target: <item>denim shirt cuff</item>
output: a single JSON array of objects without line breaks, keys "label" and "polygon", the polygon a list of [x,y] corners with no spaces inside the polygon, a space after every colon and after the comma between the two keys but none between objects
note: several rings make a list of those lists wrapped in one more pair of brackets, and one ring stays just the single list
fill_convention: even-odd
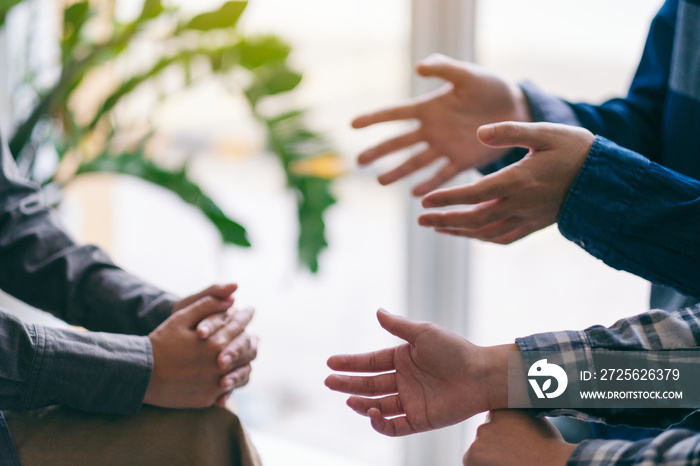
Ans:
[{"label": "denim shirt cuff", "polygon": [[546,122],[559,123],[572,126],[581,126],[580,122],[571,106],[563,100],[544,91],[530,81],[526,80],[519,83],[519,85],[526,97],[531,117],[533,122]]},{"label": "denim shirt cuff", "polygon": [[605,260],[614,239],[625,221],[626,215],[635,195],[636,188],[649,168],[649,161],[643,157],[625,150],[598,135],[563,204],[558,217],[558,227],[563,236],[572,241],[599,259]]}]

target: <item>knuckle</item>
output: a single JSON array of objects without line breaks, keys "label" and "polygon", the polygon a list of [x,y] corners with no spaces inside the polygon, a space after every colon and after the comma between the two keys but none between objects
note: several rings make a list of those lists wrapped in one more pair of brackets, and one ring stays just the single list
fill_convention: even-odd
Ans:
[{"label": "knuckle", "polygon": [[470,456],[471,448],[467,450],[463,456],[462,460],[462,464],[465,466],[468,466],[473,463],[471,463]]},{"label": "knuckle", "polygon": [[512,244],[516,240],[513,238],[507,237],[505,238],[496,238],[489,240],[495,244],[502,245],[504,246]]},{"label": "knuckle", "polygon": [[485,464],[484,463],[481,453],[479,451],[479,447],[478,443],[474,443],[465,453],[462,460],[464,466],[472,466]]},{"label": "knuckle", "polygon": [[374,372],[376,371],[377,363],[376,356],[374,353],[370,353],[369,358],[369,365],[372,372]]},{"label": "knuckle", "polygon": [[223,335],[218,334],[216,335],[210,339],[213,349],[218,352],[224,349],[228,343],[228,339]]},{"label": "knuckle", "polygon": [[517,124],[518,123],[509,122],[504,125],[504,130],[505,128],[506,135],[517,138],[521,133],[522,129],[521,125]]}]

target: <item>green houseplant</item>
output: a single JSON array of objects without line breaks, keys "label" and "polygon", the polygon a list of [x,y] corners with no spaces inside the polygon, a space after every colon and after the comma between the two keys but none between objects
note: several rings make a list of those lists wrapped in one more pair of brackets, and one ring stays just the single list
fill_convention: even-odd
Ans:
[{"label": "green houseplant", "polygon": [[[296,195],[299,225],[298,252],[300,262],[313,272],[317,271],[319,254],[327,246],[323,214],[335,201],[330,189],[333,178],[338,175],[337,156],[330,152],[322,136],[306,127],[303,110],[287,109],[279,113],[269,114],[261,110],[261,101],[293,91],[301,81],[301,75],[289,66],[290,45],[274,35],[250,36],[241,31],[238,22],[247,5],[247,1],[228,1],[215,10],[188,17],[175,7],[166,5],[160,0],[145,0],[139,15],[128,23],[117,23],[112,12],[100,9],[113,7],[108,1],[95,6],[89,1],[77,1],[62,9],[62,25],[60,74],[51,86],[36,88],[35,102],[29,114],[21,120],[9,138],[10,149],[24,175],[42,184],[60,188],[82,174],[94,172],[111,172],[134,176],[172,191],[186,202],[197,207],[219,231],[225,243],[246,247],[250,245],[245,228],[222,211],[187,174],[187,164],[177,169],[163,167],[145,150],[155,132],[149,130],[138,142],[127,148],[115,142],[123,130],[113,113],[138,90],[172,69],[179,69],[183,74],[182,87],[186,88],[205,76],[225,80],[228,88],[245,96],[251,115],[266,131],[269,152],[277,157],[285,173],[287,185]],[[145,40],[158,41],[160,52],[138,70],[119,82],[101,101],[93,115],[80,118],[69,104],[89,74],[133,52],[135,46]],[[41,147],[49,144],[59,157],[54,171],[48,177],[36,170]],[[4,22],[7,12],[23,0],[6,0],[0,3],[0,22]],[[91,24],[100,20],[104,34],[97,39],[91,32]],[[84,150],[86,140],[99,141],[98,150]],[[32,74],[28,73],[24,83],[32,85]]]}]

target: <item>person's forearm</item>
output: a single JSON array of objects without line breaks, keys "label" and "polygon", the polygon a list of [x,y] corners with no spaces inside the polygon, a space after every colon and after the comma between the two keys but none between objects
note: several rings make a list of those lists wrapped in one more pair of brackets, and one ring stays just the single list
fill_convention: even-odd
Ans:
[{"label": "person's forearm", "polygon": [[488,385],[491,389],[489,395],[489,410],[505,409],[509,407],[508,399],[509,389],[509,383],[524,383],[524,377],[520,380],[516,378],[509,378],[509,353],[515,351],[519,351],[518,345],[514,344],[509,344],[486,347],[483,348],[485,365],[488,369]]},{"label": "person's forearm", "polygon": [[700,182],[654,163],[642,156],[601,138],[597,138],[559,213],[558,226],[563,235],[612,267],[629,272],[656,283],[670,287],[687,296],[700,296],[700,268],[687,266],[700,260],[700,243],[696,235],[700,228]]},{"label": "person's forearm", "polygon": [[0,287],[4,291],[38,308],[48,311],[69,322],[94,330],[145,335],[163,321],[169,314],[175,299],[159,290],[144,283],[115,266],[104,252],[93,246],[78,246],[60,225],[54,212],[42,206],[40,194],[35,186],[18,178],[13,169],[13,163],[8,153],[3,152],[0,174]]},{"label": "person's forearm", "polygon": [[146,337],[75,331],[24,324],[13,316],[0,311],[0,357],[3,362],[0,366],[0,410],[7,409],[22,411],[37,409],[53,404],[59,404],[90,412],[122,414],[136,414],[140,409],[152,369],[152,355],[150,342]]}]

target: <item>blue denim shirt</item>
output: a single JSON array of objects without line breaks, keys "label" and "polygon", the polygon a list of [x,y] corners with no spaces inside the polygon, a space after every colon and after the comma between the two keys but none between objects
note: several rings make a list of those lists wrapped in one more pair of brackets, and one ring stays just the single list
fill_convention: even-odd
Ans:
[{"label": "blue denim shirt", "polygon": [[175,298],[129,275],[111,262],[104,252],[94,246],[77,246],[61,227],[52,211],[43,207],[37,187],[19,178],[13,161],[5,146],[0,141],[0,286],[2,290],[36,307],[47,311],[70,323],[80,325],[92,331],[78,331],[25,324],[0,309],[0,464],[20,464],[1,410],[25,411],[60,404],[91,412],[126,414],[135,414],[140,410],[152,369],[152,349],[147,334],[169,316]]},{"label": "blue denim shirt", "polygon": [[[636,274],[652,282],[651,307],[674,310],[700,302],[700,269],[694,265],[700,261],[700,203],[696,180],[700,178],[700,0],[667,0],[653,20],[641,60],[627,96],[610,100],[600,105],[566,102],[544,92],[528,81],[520,84],[528,99],[533,120],[554,122],[583,126],[599,136],[559,216],[558,223],[562,234],[610,266]],[[525,154],[514,150],[498,163],[484,168],[485,172],[491,172],[517,160]]]}]

